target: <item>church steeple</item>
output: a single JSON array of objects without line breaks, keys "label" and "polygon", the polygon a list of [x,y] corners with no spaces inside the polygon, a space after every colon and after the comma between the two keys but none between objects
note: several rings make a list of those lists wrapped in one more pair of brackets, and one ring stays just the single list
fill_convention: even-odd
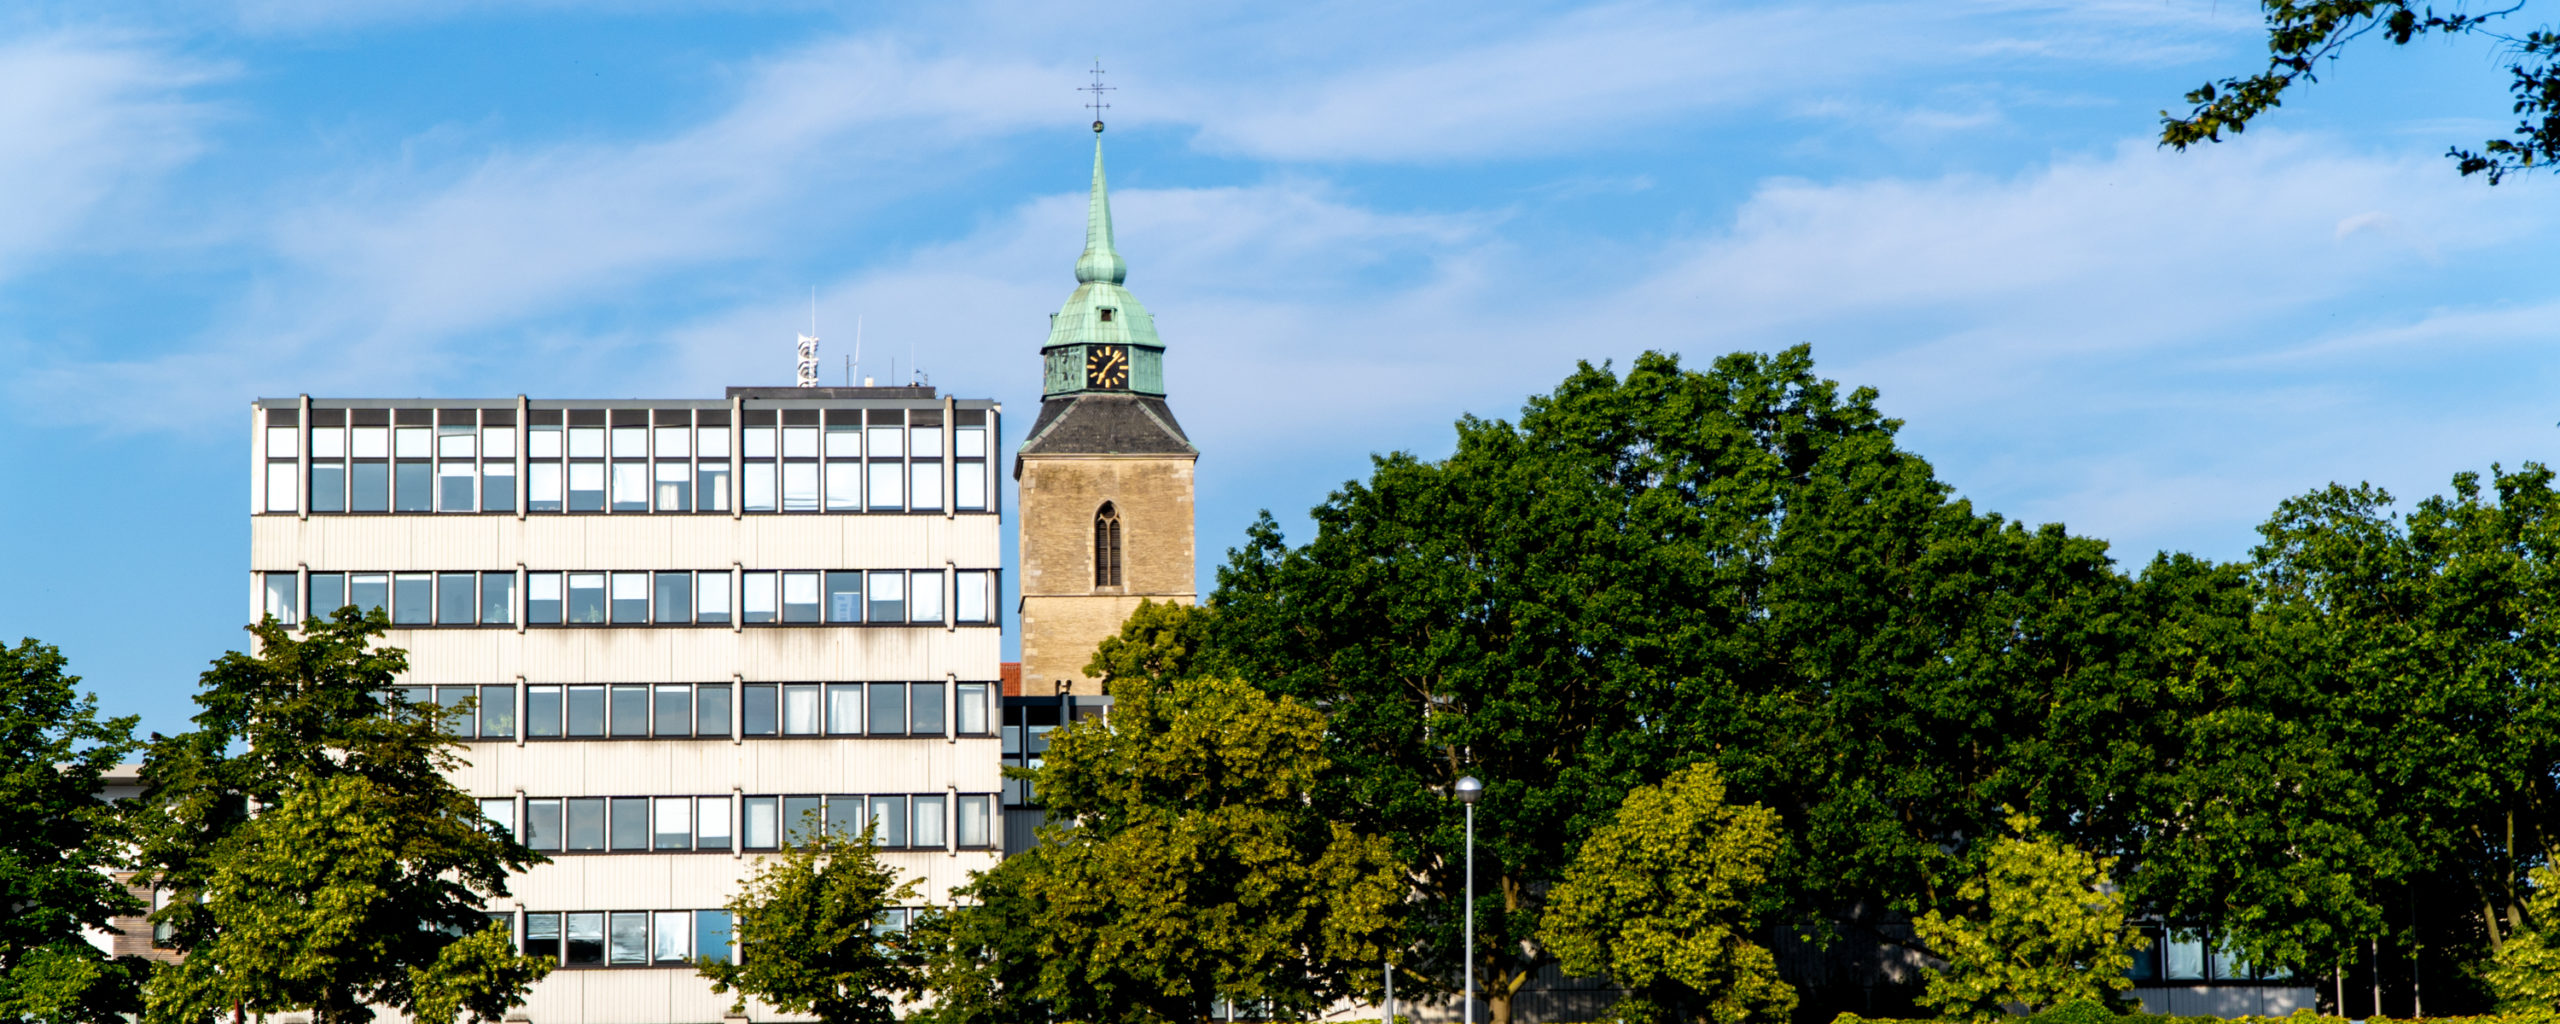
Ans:
[{"label": "church steeple", "polygon": [[1052,319],[1052,329],[1044,346],[1044,398],[1084,393],[1131,393],[1159,397],[1164,395],[1163,346],[1150,313],[1124,286],[1128,268],[1117,250],[1098,123],[1088,205],[1087,240],[1074,269],[1078,286]]}]

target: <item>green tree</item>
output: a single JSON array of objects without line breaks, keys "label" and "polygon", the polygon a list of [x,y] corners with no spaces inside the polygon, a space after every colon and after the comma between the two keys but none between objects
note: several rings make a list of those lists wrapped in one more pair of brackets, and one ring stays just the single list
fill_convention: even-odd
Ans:
[{"label": "green tree", "polygon": [[2476,150],[2455,146],[2446,152],[2463,175],[2482,174],[2493,186],[2509,173],[2553,165],[2560,152],[2560,32],[2545,25],[2517,35],[2500,29],[2523,6],[2521,2],[2475,14],[2456,9],[2445,14],[2407,0],[2261,0],[2267,28],[2268,61],[2265,71],[2208,82],[2185,95],[2191,110],[2182,116],[2162,111],[2162,143],[2180,150],[2201,142],[2219,142],[2226,131],[2237,136],[2299,84],[2314,83],[2323,64],[2336,61],[2353,42],[2372,33],[2400,46],[2427,36],[2478,37],[2498,42],[2508,75],[2515,126],[2508,138],[2487,140]]},{"label": "green tree", "polygon": [[717,993],[738,992],[734,1007],[742,1012],[750,995],[784,1012],[812,1015],[829,1024],[874,1024],[898,1020],[896,994],[918,992],[921,976],[914,956],[884,926],[884,914],[918,895],[917,880],[900,881],[896,871],[880,863],[872,829],[850,837],[812,821],[805,839],[774,858],[766,858],[729,903],[740,957],[704,951],[696,966]]},{"label": "green tree", "polygon": [[2012,1003],[2033,1012],[2069,1003],[2107,1000],[2131,985],[2132,947],[2139,937],[2126,923],[2125,899],[2108,878],[2112,860],[2093,856],[2038,832],[2033,819],[2019,814],[2008,821],[2011,833],[1989,843],[1980,875],[1962,885],[1956,898],[1976,909],[1970,918],[1933,910],[1913,920],[1914,933],[1945,965],[1931,969],[1921,1003],[1945,1013],[1983,1021],[2001,1017]]},{"label": "green tree", "polygon": [[49,1024],[105,1024],[139,1008],[138,987],[148,965],[139,958],[109,958],[84,939],[84,929],[111,930],[110,918],[144,909],[108,873],[121,862],[127,833],[120,809],[100,801],[103,773],[136,749],[133,717],[100,719],[94,696],[80,692],[57,648],[24,638],[15,648],[0,645],[0,905],[11,909],[0,921],[0,1018]]},{"label": "green tree", "polygon": [[145,771],[151,825],[142,831],[143,864],[174,897],[154,919],[168,924],[186,960],[156,973],[146,987],[146,1019],[164,1024],[196,1024],[229,1014],[310,1010],[321,1024],[362,1024],[381,1006],[420,1020],[499,1019],[552,964],[503,949],[485,912],[487,899],[506,895],[506,875],[540,860],[494,823],[445,774],[461,765],[457,743],[439,731],[443,709],[399,701],[390,686],[408,668],[404,651],[373,646],[388,626],[381,613],[348,610],[306,623],[300,636],[269,618],[252,627],[256,654],[226,653],[204,674],[195,731],[153,740]]},{"label": "green tree", "polygon": [[1630,794],[1612,823],[1593,830],[1550,898],[1539,934],[1568,973],[1611,978],[1628,992],[1615,1016],[1630,1022],[1733,1024],[1785,1020],[1797,1002],[1794,990],[1779,978],[1772,952],[1751,940],[1767,895],[1768,869],[1779,848],[1777,815],[1763,807],[1727,804],[1721,774],[1710,764],[1699,764]]},{"label": "green tree", "polygon": [[[1106,1022],[1206,1021],[1214,999],[1267,1007],[1282,1016],[1313,1015],[1335,1000],[1374,989],[1382,963],[1397,956],[1394,940],[1408,890],[1386,843],[1315,815],[1306,798],[1324,762],[1325,717],[1303,704],[1267,696],[1245,682],[1211,677],[1168,681],[1116,679],[1112,714],[1054,732],[1046,761],[1034,780],[1052,822],[1042,830],[1042,845],[999,883],[1005,900],[981,905],[1027,923],[1038,964],[1033,998],[1062,1018]],[[946,974],[934,984],[939,993],[991,985]],[[983,969],[1000,975],[1018,968],[998,962]]]},{"label": "green tree", "polygon": [[2485,969],[2482,975],[2496,1001],[2496,1013],[2545,1021],[2560,1016],[2560,931],[2560,872],[2560,868],[2544,866],[2531,873],[2532,889],[2527,897],[2520,926],[2512,929]]},{"label": "green tree", "polygon": [[951,892],[954,909],[926,912],[911,929],[908,942],[918,958],[925,988],[933,994],[929,1005],[918,1008],[910,1019],[925,1024],[1011,1024],[1058,1019],[1040,995],[1044,959],[1040,951],[1040,907],[1030,891],[1033,882],[1047,872],[1045,847],[1036,847],[1010,856]]}]

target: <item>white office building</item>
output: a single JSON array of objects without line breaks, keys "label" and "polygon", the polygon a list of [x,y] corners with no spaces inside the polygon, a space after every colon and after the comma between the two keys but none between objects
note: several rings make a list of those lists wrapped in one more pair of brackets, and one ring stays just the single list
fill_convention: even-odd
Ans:
[{"label": "white office building", "polygon": [[997,861],[1000,506],[999,409],[991,402],[936,397],[929,387],[732,389],[718,401],[275,399],[254,402],[250,611],[292,621],[348,604],[385,609],[394,624],[387,642],[409,651],[411,692],[446,703],[477,697],[477,712],[453,720],[470,762],[456,780],[551,861],[516,877],[499,905],[524,949],[558,956],[563,966],[534,989],[524,1012],[535,1024],[708,1024],[729,1012],[689,960],[729,947],[726,904],[757,863],[812,816],[835,828],[875,824],[888,863],[921,881],[927,904]]}]

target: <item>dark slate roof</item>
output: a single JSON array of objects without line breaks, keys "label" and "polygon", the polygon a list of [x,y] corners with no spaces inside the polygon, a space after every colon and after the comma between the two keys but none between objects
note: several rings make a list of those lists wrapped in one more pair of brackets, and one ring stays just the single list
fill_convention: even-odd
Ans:
[{"label": "dark slate roof", "polygon": [[1026,456],[1076,454],[1198,455],[1162,398],[1139,395],[1087,393],[1045,400],[1038,418],[1019,452]]}]

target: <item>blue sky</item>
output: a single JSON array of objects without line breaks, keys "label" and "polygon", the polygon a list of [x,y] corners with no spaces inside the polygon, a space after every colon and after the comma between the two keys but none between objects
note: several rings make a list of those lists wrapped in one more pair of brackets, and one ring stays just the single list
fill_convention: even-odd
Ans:
[{"label": "blue sky", "polygon": [[2485,44],[2364,49],[2237,142],[2179,156],[2151,145],[2156,112],[2207,76],[2256,66],[2256,6],[2220,0],[1565,5],[1445,3],[877,5],[247,0],[231,3],[36,3],[0,17],[0,422],[17,498],[0,515],[20,583],[0,591],[0,635],[57,642],[113,710],[174,730],[205,661],[242,641],[246,580],[247,402],[258,395],[691,397],[786,381],[813,287],[832,368],[862,323],[866,375],[923,369],[940,389],[1004,401],[1016,436],[1034,411],[1045,318],[1071,290],[1091,138],[1076,90],[1097,55],[1111,71],[1109,157],[1129,285],[1159,315],[1175,407],[1200,445],[1202,575],[1262,507],[1303,535],[1303,511],[1381,450],[1444,453],[1459,414],[1509,415],[1573,366],[1659,347],[1695,359],[1809,341],[1826,376],[1879,388],[1911,447],[1984,508],[2109,539],[2129,565],[2165,548],[2236,559],[2277,500],[2336,479],[2436,494],[2455,471],[2544,459],[2560,435],[2560,288],[2543,253],[2560,205],[2542,176],[2492,188],[2456,177],[2439,152],[2505,132],[2504,76]]}]

